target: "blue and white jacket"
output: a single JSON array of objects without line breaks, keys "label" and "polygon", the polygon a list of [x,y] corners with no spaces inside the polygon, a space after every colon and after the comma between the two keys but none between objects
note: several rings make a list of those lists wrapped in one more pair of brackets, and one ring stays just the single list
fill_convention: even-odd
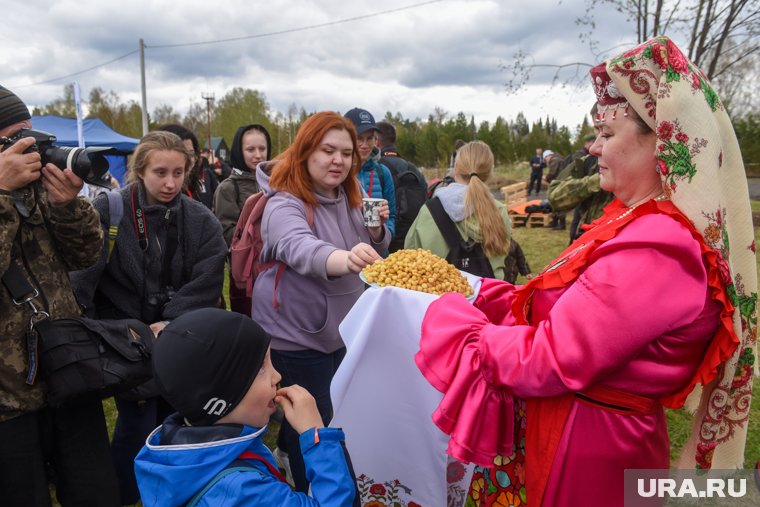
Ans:
[{"label": "blue and white jacket", "polygon": [[390,213],[389,219],[386,223],[390,231],[392,238],[395,234],[395,228],[397,217],[397,212],[395,188],[392,175],[389,169],[383,164],[379,162],[380,158],[380,151],[376,146],[371,154],[361,167],[357,176],[368,197],[387,199]]},{"label": "blue and white jacket", "polygon": [[[184,506],[221,472],[227,469],[245,450],[264,458],[276,469],[275,459],[261,439],[267,427],[259,429],[233,424],[191,427],[182,425],[182,417],[175,413],[151,433],[135,460],[135,471],[143,505],[147,507],[159,506],[163,507]],[[351,506],[354,500],[356,489],[344,453],[342,443],[344,435],[341,430],[333,428],[320,428],[316,440],[314,428],[305,432],[299,438],[306,468],[306,475],[311,484],[312,497],[293,491],[288,484],[280,481],[263,462],[252,459],[244,459],[246,466],[226,474],[204,492],[196,505],[205,507],[218,506]]]}]

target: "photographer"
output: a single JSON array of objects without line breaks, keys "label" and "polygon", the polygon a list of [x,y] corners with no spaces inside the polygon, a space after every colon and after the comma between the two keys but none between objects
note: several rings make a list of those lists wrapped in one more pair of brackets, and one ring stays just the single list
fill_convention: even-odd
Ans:
[{"label": "photographer", "polygon": [[[227,252],[220,225],[215,216],[201,203],[181,193],[186,175],[192,164],[191,154],[176,134],[157,130],[142,138],[131,159],[128,175],[129,184],[118,192],[123,213],[118,222],[108,195],[100,196],[92,203],[101,215],[101,227],[107,234],[111,225],[119,226],[114,240],[113,229],[97,264],[86,270],[71,274],[72,283],[79,302],[84,305],[88,316],[103,319],[135,318],[149,324],[156,335],[171,320],[191,310],[216,306],[220,300],[223,283],[224,264]],[[116,397],[116,405],[119,412],[111,447],[118,477],[122,504],[135,504],[139,497],[134,475],[133,460],[149,433],[173,411],[148,382],[134,392]]]},{"label": "photographer", "polygon": [[[57,498],[62,505],[118,506],[117,485],[109,454],[106,426],[100,398],[88,398],[56,408],[47,407],[44,383],[35,373],[36,355],[34,335],[28,333],[33,313],[29,305],[15,305],[8,288],[0,286],[0,470],[0,497],[4,506],[50,506],[48,475],[51,469],[54,473]],[[96,212],[86,200],[76,197],[84,182],[69,169],[61,170],[50,162],[43,167],[39,152],[26,153],[35,142],[32,138],[13,139],[21,129],[31,128],[31,119],[27,107],[15,94],[0,86],[0,136],[4,145],[0,157],[0,272],[5,273],[13,263],[39,294],[31,302],[54,319],[79,315],[79,309],[69,284],[68,270],[85,268],[97,261],[103,239]]]}]

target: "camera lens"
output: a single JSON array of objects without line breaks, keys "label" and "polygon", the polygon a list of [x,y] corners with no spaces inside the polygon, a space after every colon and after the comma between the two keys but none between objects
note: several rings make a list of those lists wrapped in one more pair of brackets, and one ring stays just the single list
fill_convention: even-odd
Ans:
[{"label": "camera lens", "polygon": [[103,148],[82,148],[62,147],[48,146],[41,154],[43,164],[49,162],[62,169],[69,167],[77,176],[90,183],[109,186],[110,182],[107,176],[109,168],[109,163],[102,152],[108,150]]}]

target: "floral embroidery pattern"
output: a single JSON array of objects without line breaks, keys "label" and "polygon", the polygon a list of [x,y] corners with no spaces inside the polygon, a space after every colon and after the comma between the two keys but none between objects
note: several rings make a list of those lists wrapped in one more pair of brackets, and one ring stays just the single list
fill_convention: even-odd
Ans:
[{"label": "floral embroidery pattern", "polygon": [[465,466],[460,462],[451,460],[447,466],[447,503],[448,507],[458,507],[462,505],[465,499],[466,492],[460,483],[464,478],[466,473]]},{"label": "floral embroidery pattern", "polygon": [[657,127],[656,132],[659,141],[657,155],[658,170],[664,177],[671,190],[675,190],[677,180],[686,179],[690,183],[697,170],[692,160],[692,156],[699,152],[700,148],[707,144],[705,140],[697,140],[690,148],[689,144],[689,137],[681,128],[678,122],[662,121]]},{"label": "floral embroidery pattern", "polygon": [[749,340],[742,346],[730,385],[726,384],[715,389],[711,396],[705,417],[701,423],[696,455],[697,468],[710,469],[715,448],[719,444],[733,437],[737,429],[748,423],[755,358],[751,346],[756,342],[757,324],[757,293],[747,293],[740,273],[733,278],[727,260],[730,253],[729,235],[726,220],[726,208],[719,208],[713,213],[702,213],[708,222],[702,233],[707,245],[719,253],[717,261],[721,279],[725,285],[728,296],[735,308],[738,308],[743,336],[749,336]]},{"label": "floral embroidery pattern", "polygon": [[416,502],[407,499],[413,491],[396,480],[383,483],[376,482],[365,474],[361,474],[357,479],[358,488],[361,498],[361,503],[362,507],[423,507]]},{"label": "floral embroidery pattern", "polygon": [[[666,92],[670,92],[670,83],[679,82],[683,79],[690,84],[693,93],[702,93],[707,103],[713,112],[722,108],[718,95],[708,82],[706,77],[699,69],[695,69],[679,49],[668,38],[657,38],[650,44],[638,47],[612,61],[612,69],[625,76],[629,76],[630,85],[633,91],[644,96],[643,98],[650,117],[654,117],[654,101],[648,86],[642,87],[642,79],[644,78],[643,69],[636,70],[636,59],[641,58],[654,61],[665,74],[665,82],[660,87],[666,86]],[[652,76],[646,75],[647,78],[655,78],[651,72],[647,71]],[[659,93],[665,93],[661,89]]]},{"label": "floral embroidery pattern", "polygon": [[476,467],[473,476],[465,507],[518,506],[527,506],[525,467],[526,408],[528,403],[515,397],[514,402],[515,420],[514,424],[515,432],[515,448],[512,456],[496,456],[493,467],[489,468]]}]

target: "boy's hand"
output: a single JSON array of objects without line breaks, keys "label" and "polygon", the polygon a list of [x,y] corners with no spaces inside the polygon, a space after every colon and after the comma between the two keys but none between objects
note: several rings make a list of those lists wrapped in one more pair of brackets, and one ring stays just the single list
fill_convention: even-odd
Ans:
[{"label": "boy's hand", "polygon": [[314,398],[306,389],[298,385],[294,385],[278,389],[275,398],[275,402],[280,405],[287,420],[296,431],[300,434],[313,427],[320,428],[324,426]]}]

